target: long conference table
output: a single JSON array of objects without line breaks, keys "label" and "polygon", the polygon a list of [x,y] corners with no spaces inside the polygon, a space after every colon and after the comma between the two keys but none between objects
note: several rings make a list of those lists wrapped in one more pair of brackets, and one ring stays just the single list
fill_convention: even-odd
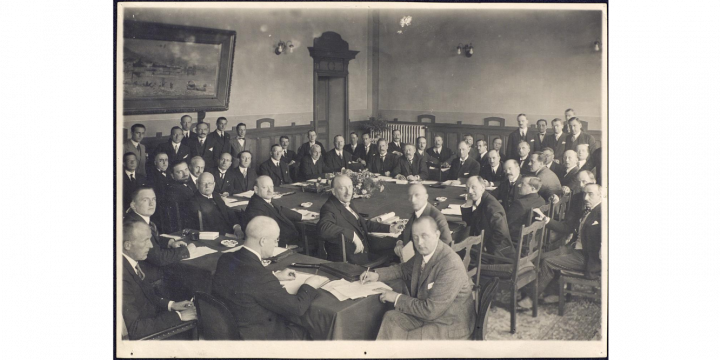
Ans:
[{"label": "long conference table", "polygon": [[[315,299],[304,316],[292,321],[302,324],[315,340],[374,340],[377,335],[384,313],[393,308],[392,304],[380,302],[378,295],[352,300],[340,301],[327,291],[319,290],[320,295]],[[229,248],[219,243],[227,237],[222,234],[218,238],[211,240],[184,240],[199,247],[207,247],[217,251],[197,258],[181,261],[166,268],[172,277],[189,290],[211,293],[212,279],[219,259]],[[407,196],[408,185],[385,183],[384,192],[377,192],[369,199],[354,199],[353,203],[360,212],[367,214],[369,218],[391,212],[403,219],[409,218],[413,212]],[[284,185],[275,189],[276,193],[285,195],[272,201],[281,206],[300,209],[300,203],[311,202],[312,206],[303,209],[318,212],[328,198],[328,194],[304,192],[297,185]],[[448,186],[443,189],[427,187],[429,197],[428,201],[440,209],[446,208],[450,204],[461,204],[466,201],[461,195],[465,193],[465,187]],[[277,270],[289,267],[293,263],[317,264],[329,261],[297,253],[292,253],[267,266],[269,270]],[[400,293],[405,285],[400,279],[387,284]],[[447,215],[448,222],[460,222],[460,216]],[[333,279],[339,279],[320,270],[318,274]],[[246,205],[231,207],[237,211],[243,211]],[[316,273],[313,270],[299,268],[295,271]],[[446,197],[447,201],[437,202],[436,197]],[[230,196],[241,201],[249,199],[236,196]],[[314,220],[305,223],[318,222]]]}]

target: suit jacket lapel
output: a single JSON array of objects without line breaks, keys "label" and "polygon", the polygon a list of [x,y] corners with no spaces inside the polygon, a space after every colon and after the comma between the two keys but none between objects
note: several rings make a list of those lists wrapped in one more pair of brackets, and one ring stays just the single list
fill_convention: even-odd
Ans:
[{"label": "suit jacket lapel", "polygon": [[233,223],[229,220],[231,219],[228,219],[227,214],[225,211],[221,211],[222,207],[220,203],[223,200],[218,200],[219,196],[216,196],[214,193],[213,195],[213,201],[221,214],[221,215],[226,222],[230,224]]},{"label": "suit jacket lapel", "polygon": [[[364,230],[360,224],[360,219],[356,219],[354,215],[350,213],[340,201],[339,199],[335,198],[336,206],[345,219],[358,231],[359,235],[364,236]],[[359,214],[352,204],[349,206],[357,213],[359,218]]]},{"label": "suit jacket lapel", "polygon": [[418,290],[420,283],[420,278],[421,276],[420,271],[422,260],[422,255],[416,253],[415,263],[414,261],[411,282],[411,297],[417,297]]}]

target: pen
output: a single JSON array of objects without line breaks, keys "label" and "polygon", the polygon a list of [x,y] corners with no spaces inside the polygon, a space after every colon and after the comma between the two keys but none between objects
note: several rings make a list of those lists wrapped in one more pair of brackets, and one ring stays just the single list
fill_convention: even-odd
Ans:
[{"label": "pen", "polygon": [[364,285],[364,282],[367,277],[369,273],[370,267],[368,267],[364,277],[361,280],[361,285]]}]

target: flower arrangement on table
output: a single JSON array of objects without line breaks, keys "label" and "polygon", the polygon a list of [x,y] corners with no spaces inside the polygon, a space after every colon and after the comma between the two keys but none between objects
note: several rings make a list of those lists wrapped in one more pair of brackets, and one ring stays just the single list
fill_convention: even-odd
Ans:
[{"label": "flower arrangement on table", "polygon": [[359,172],[355,172],[349,169],[342,169],[341,174],[349,177],[352,181],[354,189],[354,198],[371,198],[375,192],[384,192],[384,182],[374,174],[367,170],[362,170]]}]

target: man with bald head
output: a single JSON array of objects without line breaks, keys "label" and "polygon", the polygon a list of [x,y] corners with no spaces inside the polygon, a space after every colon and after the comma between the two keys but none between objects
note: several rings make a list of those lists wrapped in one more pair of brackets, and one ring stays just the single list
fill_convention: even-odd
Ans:
[{"label": "man with bald head", "polygon": [[343,150],[344,144],[344,137],[340,135],[336,135],[334,139],[334,144],[335,148],[329,151],[324,155],[324,159],[325,165],[327,172],[340,172],[344,168],[348,168],[348,164],[352,161],[352,153]]},{"label": "man with bald head", "polygon": [[215,156],[215,152],[219,151],[222,152],[222,147],[217,145],[212,139],[208,138],[209,130],[209,124],[201,122],[197,124],[196,128],[198,140],[192,141],[187,145],[190,147],[190,157],[200,156],[204,161],[206,166],[210,168],[216,166]]},{"label": "man with bald head", "polygon": [[564,171],[560,174],[558,174],[562,186],[571,186],[574,179],[576,175],[579,170],[577,166],[578,162],[578,158],[576,152],[572,150],[566,150],[563,159]]},{"label": "man with bald head", "polygon": [[216,187],[215,191],[223,197],[226,197],[232,194],[242,192],[238,191],[240,187],[241,177],[240,172],[236,169],[231,168],[233,161],[231,154],[226,152],[222,154],[218,160],[218,166],[209,170],[210,173],[214,176]]},{"label": "man with bald head", "polygon": [[167,142],[160,144],[156,149],[155,155],[158,152],[163,152],[167,154],[169,163],[172,163],[178,160],[186,160],[190,158],[190,148],[186,144],[182,128],[177,126],[176,126],[171,129],[170,138]]},{"label": "man with bald head", "polygon": [[516,160],[510,159],[503,164],[504,170],[506,174],[506,178],[499,183],[496,189],[492,191],[492,194],[506,211],[515,199],[517,195],[517,184],[522,177],[520,174],[520,169]]},{"label": "man with bald head", "polygon": [[329,173],[331,171],[324,165],[324,161],[321,159],[322,155],[322,148],[316,144],[311,147],[311,154],[306,156],[300,161],[299,174],[299,180],[304,181],[312,179],[317,179],[323,177],[325,173]]},{"label": "man with bald head", "polygon": [[490,254],[511,258],[515,253],[510,237],[507,223],[507,219],[505,210],[494,196],[485,191],[485,186],[481,180],[477,177],[470,177],[466,184],[468,195],[466,203],[461,206],[462,219],[470,228],[470,236],[479,236],[483,230],[485,231],[484,246]]},{"label": "man with bald head", "polygon": [[398,159],[396,164],[391,173],[391,176],[397,179],[413,181],[420,181],[428,178],[428,172],[427,165],[416,156],[416,149],[414,145],[406,144],[404,150],[404,156]]},{"label": "man with bald head", "polygon": [[220,195],[214,190],[217,186],[213,174],[209,173],[202,173],[198,179],[198,190],[189,202],[189,223],[191,228],[200,229],[200,213],[202,217],[202,227],[203,231],[219,232],[221,234],[236,234],[242,240],[241,220],[237,213],[229,208],[225,203]]},{"label": "man with bald head", "polygon": [[274,194],[274,185],[272,179],[266,175],[262,175],[257,178],[254,188],[254,194],[249,201],[248,205],[243,215],[243,221],[246,227],[249,222],[254,218],[258,216],[266,216],[274,219],[280,228],[280,246],[292,246],[292,248],[298,247],[301,242],[301,236],[294,223],[304,220],[310,220],[314,218],[299,213],[290,209],[274,204],[272,200]]},{"label": "man with bald head", "polygon": [[281,231],[276,222],[271,217],[257,216],[248,223],[246,230],[246,238],[244,244],[240,250],[222,255],[218,261],[212,284],[212,293],[227,305],[232,314],[239,333],[243,340],[309,340],[309,334],[300,324],[293,322],[307,312],[312,302],[319,294],[317,289],[330,280],[321,276],[312,276],[306,279],[295,295],[289,294],[283,287],[280,281],[293,280],[296,276],[295,270],[287,269],[273,271],[263,266],[262,259],[271,257],[278,242]]},{"label": "man with bald head", "polygon": [[407,261],[408,259],[402,259],[401,253],[403,247],[412,240],[412,236],[411,232],[414,221],[424,216],[428,216],[435,220],[437,228],[440,232],[440,240],[444,243],[449,245],[452,241],[452,234],[449,228],[448,223],[444,215],[436,208],[428,202],[428,196],[427,189],[421,184],[412,184],[408,190],[408,198],[412,206],[413,212],[400,237],[400,240],[397,240],[394,250],[395,254],[403,260]]},{"label": "man with bald head", "polygon": [[463,181],[472,176],[477,176],[480,174],[481,166],[470,154],[470,145],[465,142],[461,142],[458,146],[458,157],[452,161],[448,179],[451,180],[459,180]]},{"label": "man with bald head", "polygon": [[275,187],[276,186],[293,183],[289,171],[289,165],[282,160],[283,150],[281,146],[276,144],[271,147],[271,158],[259,165],[258,174],[270,177]]},{"label": "man with bald head", "polygon": [[[326,241],[325,247],[330,261],[343,261],[342,246],[342,235],[344,235],[347,261],[354,264],[363,265],[378,259],[377,253],[369,254],[368,244],[369,238],[368,233],[373,232],[386,233],[390,232],[397,233],[403,229],[401,225],[388,225],[373,221],[366,221],[351,203],[354,192],[354,188],[351,179],[345,175],[335,176],[332,182],[332,194],[322,207],[320,211],[320,217],[317,227],[321,238]],[[372,250],[384,251],[389,249],[377,248],[371,244]],[[394,244],[390,243],[389,251],[392,251]]]},{"label": "man with bald head", "polygon": [[440,241],[440,232],[437,228],[435,220],[428,216],[423,216],[413,223],[412,234],[416,254],[404,264],[381,268],[374,272],[363,272],[362,279],[369,282],[402,279],[405,283],[404,292],[400,293],[391,290],[379,289],[381,302],[393,303],[394,309],[384,314],[377,340],[452,340],[469,339],[475,325],[475,314],[472,296],[472,284],[469,279],[462,261],[450,246]]},{"label": "man with bald head", "polygon": [[[181,126],[180,126],[183,136],[181,139],[182,144],[189,146],[192,142],[197,142],[198,137],[196,133],[191,131],[192,127],[192,123],[193,119],[190,115],[183,115],[180,120]],[[172,134],[172,129],[171,132]]]},{"label": "man with bald head", "polygon": [[143,266],[149,252],[153,247],[151,230],[147,223],[140,221],[123,221],[122,250],[122,260],[123,264],[122,277],[122,318],[126,326],[130,340],[136,340],[151,334],[173,327],[185,321],[191,321],[197,318],[195,309],[191,301],[182,301],[176,302],[156,295],[152,287],[147,280]]},{"label": "man with bald head", "polygon": [[483,182],[486,187],[494,187],[498,186],[500,182],[506,178],[506,176],[501,159],[500,154],[497,150],[494,149],[489,151],[486,157],[488,160],[488,164],[481,168],[480,176],[481,176]]}]

